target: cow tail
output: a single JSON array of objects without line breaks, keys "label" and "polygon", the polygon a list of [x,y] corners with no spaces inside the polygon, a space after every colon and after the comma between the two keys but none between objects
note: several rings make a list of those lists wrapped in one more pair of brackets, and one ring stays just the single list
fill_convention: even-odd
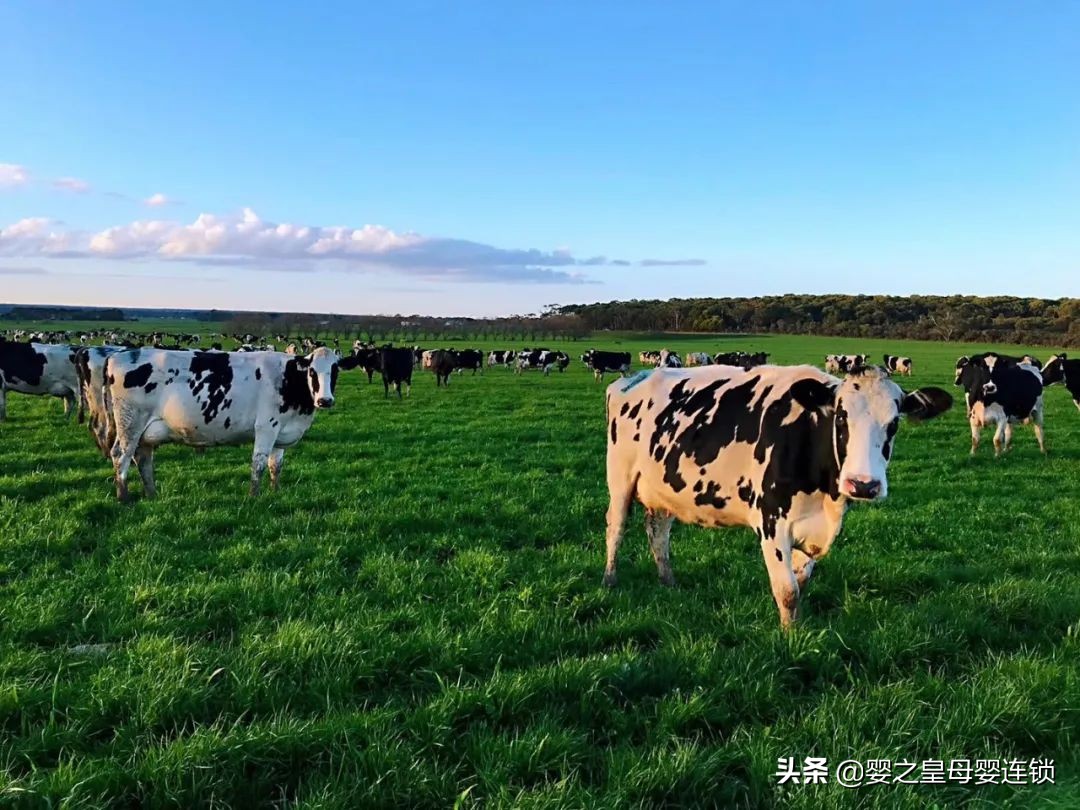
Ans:
[{"label": "cow tail", "polygon": [[111,456],[111,451],[116,435],[116,424],[113,412],[113,405],[110,382],[111,376],[111,364],[113,357],[106,357],[103,369],[102,396],[104,407],[104,417],[106,425],[106,436],[105,445],[102,449],[106,456]]}]

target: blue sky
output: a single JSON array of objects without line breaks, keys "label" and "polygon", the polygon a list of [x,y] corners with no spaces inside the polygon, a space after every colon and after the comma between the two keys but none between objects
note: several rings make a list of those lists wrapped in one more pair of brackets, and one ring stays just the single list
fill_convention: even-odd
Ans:
[{"label": "blue sky", "polygon": [[530,312],[553,302],[794,292],[955,293],[1080,297],[1080,3],[951,3],[601,3],[187,4],[16,2],[0,5],[0,301],[401,313],[492,314]]}]

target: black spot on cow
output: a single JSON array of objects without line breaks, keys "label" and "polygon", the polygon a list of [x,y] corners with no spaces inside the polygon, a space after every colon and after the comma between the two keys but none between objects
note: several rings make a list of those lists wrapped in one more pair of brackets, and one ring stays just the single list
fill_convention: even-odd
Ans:
[{"label": "black spot on cow", "polygon": [[610,436],[612,444],[615,444],[617,441],[617,421],[614,417],[610,424]]},{"label": "black spot on cow", "polygon": [[219,352],[195,351],[188,369],[194,377],[189,385],[193,394],[200,403],[200,407],[205,423],[209,424],[219,413],[231,388],[233,373],[228,354]]},{"label": "black spot on cow", "polygon": [[694,484],[693,491],[696,493],[701,492],[703,488],[703,481],[699,480]]},{"label": "black spot on cow", "polygon": [[635,442],[638,442],[640,438],[640,433],[635,433],[632,440]]},{"label": "black spot on cow", "polygon": [[629,403],[624,403],[620,410],[620,416],[625,416],[629,410],[630,406]]},{"label": "black spot on cow", "polygon": [[718,509],[724,509],[729,499],[719,495],[720,486],[715,482],[710,481],[703,492],[695,496],[695,504],[702,506],[712,506]]},{"label": "black spot on cow", "polygon": [[158,385],[158,383],[154,382],[152,383],[148,383],[144,388],[144,393],[148,394],[152,392]]},{"label": "black spot on cow", "polygon": [[777,560],[782,562],[783,558],[783,555],[780,549],[776,549],[775,552]]},{"label": "black spot on cow", "polygon": [[[633,419],[637,418],[639,412],[641,407],[641,401],[638,401],[629,411],[628,418]],[[637,423],[640,424],[640,419]]]},{"label": "black spot on cow", "polygon": [[227,431],[230,427],[231,423],[231,418],[227,416],[224,422],[224,427]]},{"label": "black spot on cow", "polygon": [[882,454],[886,461],[890,460],[893,440],[898,430],[899,424],[899,417],[892,420],[887,428],[887,436],[882,448]]},{"label": "black spot on cow", "polygon": [[153,371],[153,366],[149,363],[145,363],[126,373],[124,379],[124,387],[128,389],[145,386],[147,383]]},{"label": "black spot on cow", "polygon": [[303,357],[292,358],[287,362],[279,391],[281,398],[280,413],[285,413],[291,410],[296,410],[305,415],[312,414],[314,410],[314,399],[307,382],[307,372],[311,362]]},{"label": "black spot on cow", "polygon": [[256,380],[260,380],[262,376],[261,369],[256,367],[255,372],[255,378]]}]

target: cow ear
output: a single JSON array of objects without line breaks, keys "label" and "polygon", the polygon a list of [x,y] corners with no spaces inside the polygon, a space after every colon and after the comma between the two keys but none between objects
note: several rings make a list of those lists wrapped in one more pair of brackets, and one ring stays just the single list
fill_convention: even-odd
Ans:
[{"label": "cow ear", "polygon": [[956,368],[960,368],[970,363],[970,358],[967,356],[963,356],[957,359]]},{"label": "cow ear", "polygon": [[809,411],[825,412],[832,408],[835,402],[835,388],[815,379],[801,379],[792,384],[790,391],[793,399],[805,409]]},{"label": "cow ear", "polygon": [[953,397],[943,389],[935,387],[924,387],[906,394],[901,402],[900,411],[908,416],[910,420],[919,421],[933,418],[950,409],[953,403]]},{"label": "cow ear", "polygon": [[356,355],[352,355],[343,358],[339,361],[338,366],[342,371],[347,371],[356,368],[360,363],[360,357]]}]

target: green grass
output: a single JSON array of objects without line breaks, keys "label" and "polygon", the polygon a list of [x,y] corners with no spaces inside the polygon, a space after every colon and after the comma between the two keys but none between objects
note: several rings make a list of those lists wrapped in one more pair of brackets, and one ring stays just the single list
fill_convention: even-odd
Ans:
[{"label": "green grass", "polygon": [[[890,497],[880,505],[855,507],[804,598],[803,622],[782,633],[757,544],[750,531],[674,527],[675,590],[659,587],[637,508],[621,552],[619,588],[601,589],[605,508],[603,391],[576,361],[583,348],[766,349],[777,362],[820,362],[825,352],[897,350],[914,356],[917,374],[904,385],[951,385],[954,358],[980,347],[806,337],[608,339],[569,345],[576,362],[564,375],[464,374],[440,391],[429,374],[418,374],[411,399],[398,403],[357,373],[341,375],[336,409],[320,415],[304,441],[286,454],[283,490],[252,500],[246,496],[250,447],[158,451],[158,500],[121,505],[114,500],[110,465],[95,452],[86,429],[63,421],[59,401],[10,395],[9,421],[0,425],[0,805],[24,807],[536,807],[781,806],[785,807],[1080,806],[1077,747],[1080,701],[1080,416],[1061,386],[1047,391],[1048,459],[1040,457],[1029,427],[1017,428],[1013,452],[995,461],[988,440],[973,460],[962,405],[936,422],[902,427],[890,472]],[[777,757],[847,759],[1054,758],[1057,787],[775,786]]]}]

